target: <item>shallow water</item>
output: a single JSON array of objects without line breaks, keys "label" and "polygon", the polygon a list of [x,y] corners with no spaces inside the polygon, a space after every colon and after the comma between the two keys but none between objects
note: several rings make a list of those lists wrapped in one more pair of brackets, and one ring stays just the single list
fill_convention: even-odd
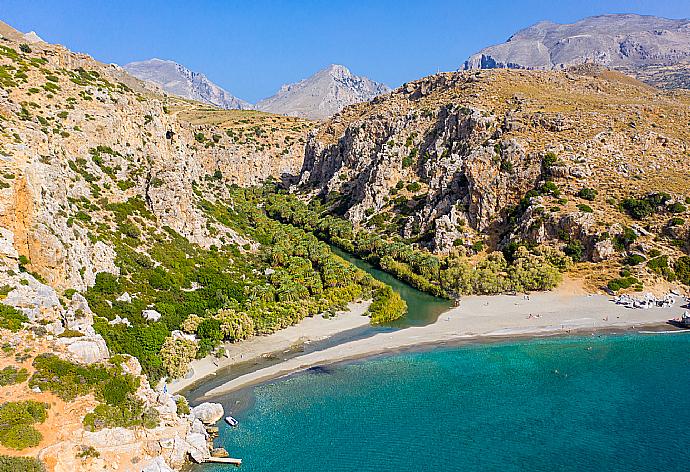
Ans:
[{"label": "shallow water", "polygon": [[[225,446],[232,456],[244,459],[243,471],[464,471],[496,470],[567,471],[595,470],[616,471],[689,470],[690,459],[690,411],[686,404],[690,386],[690,335],[615,335],[523,341],[448,348],[395,355],[316,369],[256,387],[243,394],[238,405],[226,397],[241,425],[234,430],[223,424],[218,444]],[[206,472],[228,470],[226,466],[205,465],[194,470]]]}]

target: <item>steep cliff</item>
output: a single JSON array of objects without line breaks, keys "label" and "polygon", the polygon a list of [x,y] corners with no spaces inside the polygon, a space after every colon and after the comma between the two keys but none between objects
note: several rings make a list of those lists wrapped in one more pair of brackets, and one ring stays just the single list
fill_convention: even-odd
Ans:
[{"label": "steep cliff", "polygon": [[[443,253],[462,247],[471,254],[484,247],[501,248],[513,241],[565,245],[575,240],[583,245],[584,257],[596,260],[607,259],[618,253],[609,239],[621,233],[623,225],[640,226],[620,205],[626,198],[641,197],[653,192],[669,192],[664,204],[667,208],[644,222],[650,232],[663,235],[671,215],[670,204],[682,213],[690,188],[682,176],[688,173],[688,93],[662,92],[615,72],[589,66],[562,72],[539,72],[498,70],[441,74],[403,85],[393,93],[344,110],[309,136],[301,179],[301,189],[321,195],[337,211],[358,224],[390,236],[396,235]],[[678,243],[658,238],[652,244],[664,246],[664,251],[678,255],[677,246],[686,244],[682,236]]]},{"label": "steep cliff", "polygon": [[302,162],[303,136],[310,125],[303,120],[253,112],[225,111],[158,95],[118,67],[101,64],[87,56],[73,53],[60,46],[35,42],[23,52],[19,44],[6,38],[0,45],[1,88],[0,93],[0,138],[2,182],[0,192],[0,226],[12,230],[18,251],[31,261],[30,265],[54,287],[82,289],[93,283],[96,272],[113,269],[114,252],[83,225],[87,222],[106,224],[110,213],[106,206],[141,198],[163,226],[169,226],[193,241],[207,247],[220,241],[208,234],[205,217],[195,205],[192,184],[209,176],[240,185],[255,184],[269,177],[280,178],[297,172]]}]

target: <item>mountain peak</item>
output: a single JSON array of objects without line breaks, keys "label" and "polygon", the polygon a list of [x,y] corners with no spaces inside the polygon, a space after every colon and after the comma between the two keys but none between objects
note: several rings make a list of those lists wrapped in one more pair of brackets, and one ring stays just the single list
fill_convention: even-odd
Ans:
[{"label": "mountain peak", "polygon": [[488,47],[471,56],[464,64],[463,69],[480,69],[501,68],[558,70],[585,63],[590,63],[624,71],[644,79],[649,67],[670,66],[690,60],[690,21],[686,19],[671,19],[633,14],[608,14],[584,18],[571,24],[561,24],[548,21],[541,21],[517,32],[504,43]]},{"label": "mountain peak", "polygon": [[236,97],[208,79],[203,73],[195,72],[176,62],[158,58],[153,58],[148,60],[128,63],[124,66],[125,70],[139,79],[155,83],[169,93],[186,98],[211,104],[226,109],[251,109],[252,105]]},{"label": "mountain peak", "polygon": [[348,105],[368,101],[380,94],[389,92],[390,88],[384,84],[376,82],[366,77],[354,75],[346,66],[338,64],[331,64],[309,77],[298,82],[283,85],[276,94],[257,103],[256,108],[263,111],[315,119],[325,119],[338,112]]}]

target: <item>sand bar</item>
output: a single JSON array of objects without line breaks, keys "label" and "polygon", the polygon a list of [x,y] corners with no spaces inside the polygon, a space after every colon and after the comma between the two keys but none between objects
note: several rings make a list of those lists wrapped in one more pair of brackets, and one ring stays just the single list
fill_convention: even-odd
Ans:
[{"label": "sand bar", "polygon": [[168,384],[168,392],[176,393],[221,369],[254,359],[266,354],[289,349],[296,344],[318,341],[352,329],[358,328],[369,324],[369,317],[365,314],[371,302],[350,303],[348,311],[338,312],[335,317],[325,318],[320,315],[304,319],[298,324],[265,336],[257,336],[238,343],[225,343],[224,347],[229,356],[218,358],[210,356],[194,361],[190,364],[191,374],[182,379],[178,379]]},{"label": "sand bar", "polygon": [[675,306],[671,308],[629,309],[614,304],[609,297],[601,295],[564,294],[559,292],[531,294],[528,299],[522,295],[478,296],[465,298],[460,307],[456,307],[441,315],[435,323],[422,327],[413,327],[391,332],[383,332],[364,339],[356,340],[289,359],[284,362],[249,373],[229,381],[209,391],[206,396],[215,396],[321,364],[331,363],[383,353],[417,345],[485,338],[517,337],[567,333],[577,331],[618,328],[635,328],[663,323],[682,314],[681,306],[683,299],[679,297]]}]

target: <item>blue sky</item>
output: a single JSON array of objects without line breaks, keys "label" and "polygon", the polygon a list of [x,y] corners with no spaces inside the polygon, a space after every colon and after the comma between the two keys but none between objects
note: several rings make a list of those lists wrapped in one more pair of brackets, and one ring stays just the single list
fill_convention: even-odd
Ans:
[{"label": "blue sky", "polygon": [[394,86],[442,70],[456,70],[469,55],[486,46],[504,41],[517,30],[544,19],[560,22],[571,22],[583,17],[597,14],[628,12],[678,18],[690,18],[690,0],[622,1],[602,0],[518,1],[387,0],[351,1],[338,0],[248,1],[176,0],[0,0],[0,19],[23,31],[34,30],[47,41],[63,44],[73,50],[87,53],[104,62],[124,63],[155,57],[174,60],[202,73],[239,97],[252,102],[273,94],[281,84],[297,81],[332,63],[343,63],[354,72]]}]

